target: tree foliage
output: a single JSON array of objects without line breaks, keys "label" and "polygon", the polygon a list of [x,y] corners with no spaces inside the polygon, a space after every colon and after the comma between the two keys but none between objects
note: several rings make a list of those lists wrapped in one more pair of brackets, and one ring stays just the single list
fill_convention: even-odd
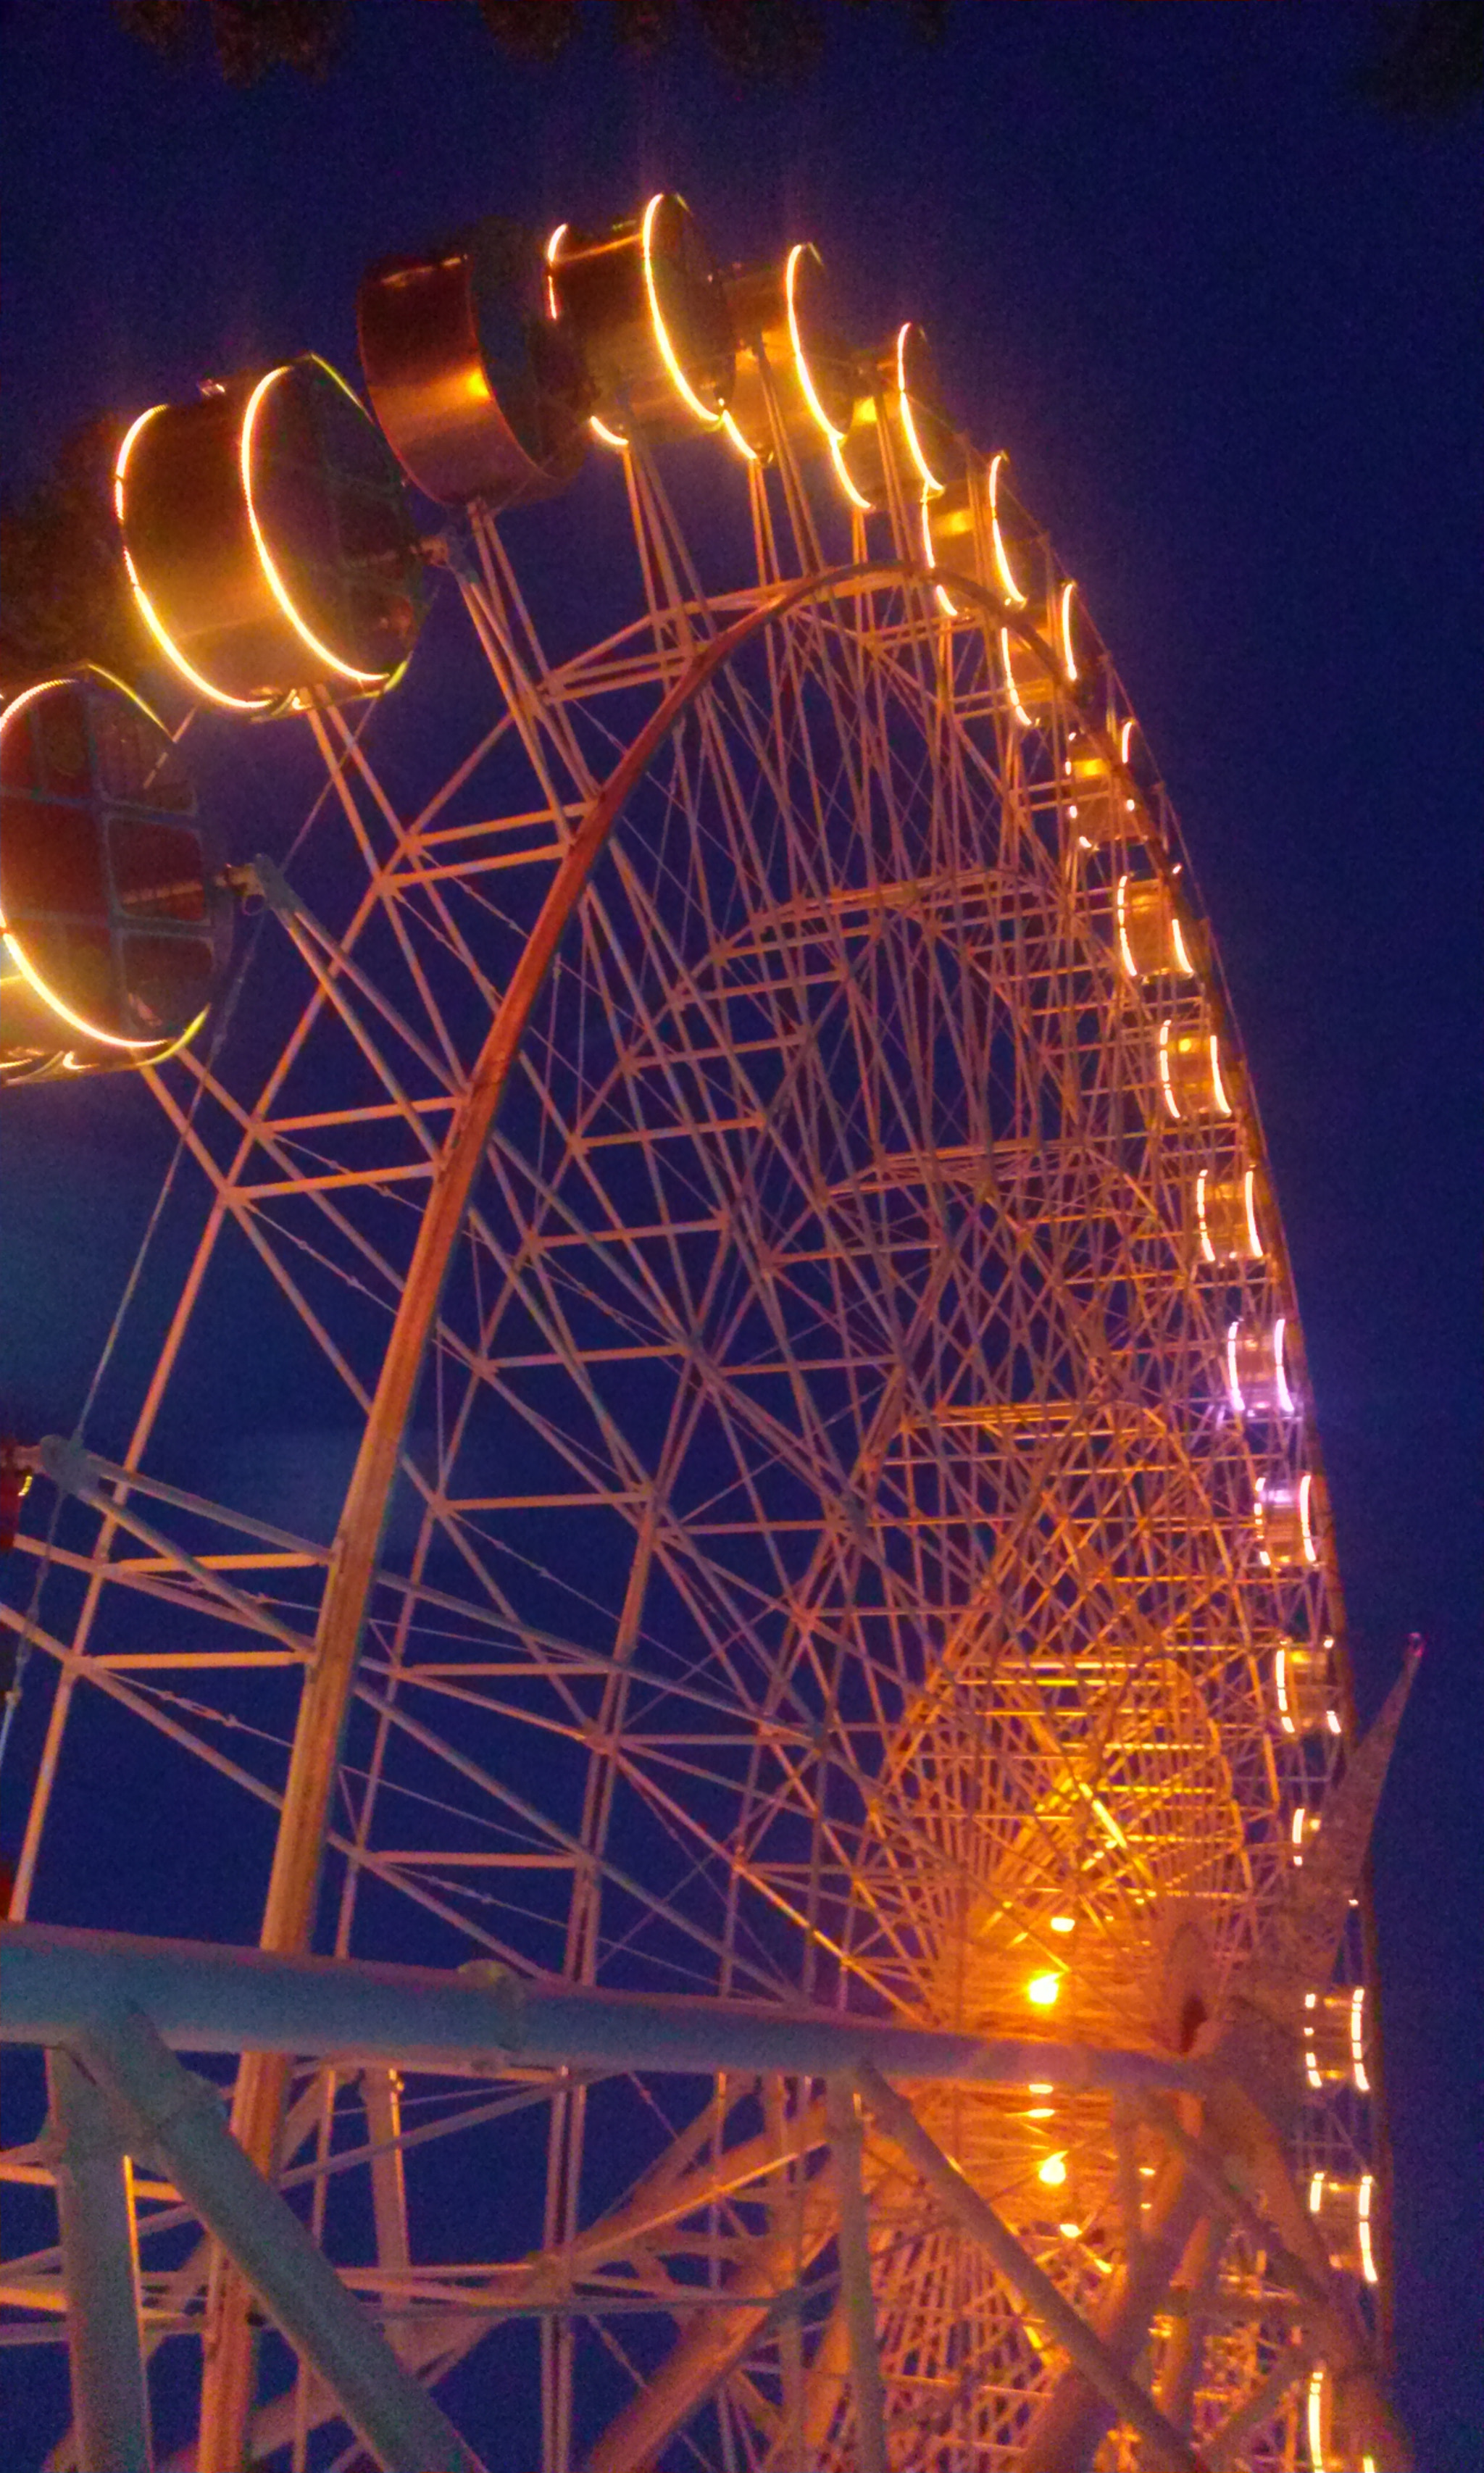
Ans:
[{"label": "tree foliage", "polygon": [[0,692],[8,694],[40,676],[87,659],[132,678],[148,659],[149,647],[128,588],[111,502],[111,474],[123,423],[111,417],[90,421],[65,441],[44,480],[0,512]]},{"label": "tree foliage", "polygon": [[[606,15],[621,45],[638,57],[654,56],[693,26],[724,67],[745,80],[790,79],[809,72],[823,56],[831,0],[442,0],[442,4],[476,7],[496,45],[516,59],[536,63],[556,60],[579,34]],[[128,29],[170,59],[184,60],[207,51],[232,84],[250,86],[279,66],[323,79],[338,56],[347,29],[347,0],[114,0]],[[926,37],[942,33],[952,0],[876,0],[902,14]],[[872,0],[833,0],[858,14]]]}]

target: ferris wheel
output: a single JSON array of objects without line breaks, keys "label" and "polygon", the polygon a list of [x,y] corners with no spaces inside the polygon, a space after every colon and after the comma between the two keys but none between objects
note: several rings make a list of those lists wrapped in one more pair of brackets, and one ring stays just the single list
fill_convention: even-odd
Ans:
[{"label": "ferris wheel", "polygon": [[[312,356],[138,417],[117,457],[121,556],[183,733],[101,673],[39,682],[0,714],[7,838],[0,1076],[142,1071],[176,1144],[168,1190],[86,1432],[12,1450],[27,1494],[4,1619],[26,1654],[31,1798],[5,1952],[9,2037],[50,2047],[50,2139],[6,2160],[52,2217],[6,2269],[12,2344],[69,2327],[74,2421],[50,2464],[539,2465],[542,2473],[1224,2466],[1395,2473],[1409,2460],[1380,2393],[1386,2218],[1360,1864],[1405,1683],[1359,1742],[1299,1325],[1252,1090],[1174,821],[1111,659],[997,453],[954,431],[915,325],[866,353],[840,339],[815,251],[725,276],[674,196],[608,230],[529,242],[501,223],[371,271],[359,305],[371,419]],[[297,823],[225,864],[193,803],[254,723],[318,768]],[[539,571],[582,488],[626,507],[622,624],[543,612]],[[169,1866],[170,1899],[125,1876],[69,1906],[63,1840],[113,1796]],[[171,2053],[208,2053],[232,2137]],[[464,686],[419,726],[422,679]]]}]

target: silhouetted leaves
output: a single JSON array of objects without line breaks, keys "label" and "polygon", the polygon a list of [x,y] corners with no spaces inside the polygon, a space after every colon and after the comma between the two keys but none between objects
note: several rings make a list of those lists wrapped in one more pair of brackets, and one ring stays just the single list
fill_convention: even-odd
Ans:
[{"label": "silhouetted leaves", "polygon": [[1407,0],[1407,5],[1380,10],[1375,54],[1356,81],[1362,94],[1391,113],[1417,121],[1450,119],[1484,96],[1484,0]]},{"label": "silhouetted leaves", "polygon": [[38,677],[86,659],[133,679],[148,657],[149,645],[130,594],[111,501],[111,473],[124,423],[112,417],[90,422],[64,444],[50,473],[36,488],[0,511],[0,691],[9,693]]}]

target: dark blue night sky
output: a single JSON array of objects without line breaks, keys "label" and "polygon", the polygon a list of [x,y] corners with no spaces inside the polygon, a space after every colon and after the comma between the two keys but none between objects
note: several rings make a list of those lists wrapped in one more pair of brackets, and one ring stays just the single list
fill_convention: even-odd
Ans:
[{"label": "dark blue night sky", "polygon": [[[200,67],[174,72],[121,34],[106,7],[12,0],[0,22],[6,380],[0,425],[7,486],[23,485],[83,419],[192,392],[199,377],[312,348],[354,371],[353,292],[367,260],[497,208],[535,226],[608,219],[661,185],[683,191],[723,258],[764,256],[800,235],[819,242],[861,336],[922,319],[954,416],[987,447],[1004,445],[1113,651],[1183,819],[1244,1031],[1300,1291],[1364,1714],[1378,1705],[1413,1629],[1429,1641],[1379,1826],[1375,1863],[1397,2196],[1399,2393],[1424,2473],[1472,2473],[1484,2426],[1478,2362],[1478,1988],[1484,1847],[1477,1529],[1478,911],[1480,793],[1480,132],[1477,115],[1429,131],[1394,124],[1349,89],[1371,20],[1363,8],[958,6],[940,47],[915,43],[896,9],[834,12],[826,68],[798,92],[737,91],[690,41],[647,67],[609,51],[600,19],[555,68],[527,68],[493,49],[473,8],[361,0],[342,69],[323,87],[281,76],[243,95]],[[6,1105],[0,1389],[18,1432],[71,1429],[165,1153],[147,1095],[121,1080]],[[553,597],[586,590],[582,544],[552,523]],[[25,1779],[11,1778],[3,1842],[13,1853]]]}]

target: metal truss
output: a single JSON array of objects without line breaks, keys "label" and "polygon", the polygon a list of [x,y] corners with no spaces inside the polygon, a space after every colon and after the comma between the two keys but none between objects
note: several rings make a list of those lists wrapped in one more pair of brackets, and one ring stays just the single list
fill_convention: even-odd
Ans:
[{"label": "metal truss", "polygon": [[[200,2411],[199,2467],[344,2462],[347,2423],[388,2463],[473,2461],[426,2391],[453,2369],[539,2445],[541,2473],[1244,2465],[1404,2463],[1376,2389],[1370,2279],[1384,2273],[1385,2200],[1371,2165],[1356,1807],[1317,1923],[1301,1924],[1353,1721],[1295,1306],[1240,1048],[1163,796],[1106,793],[1133,714],[1100,650],[1098,719],[1071,695],[1045,620],[1060,575],[1038,542],[1038,593],[1011,607],[990,564],[929,570],[912,478],[890,464],[887,511],[847,526],[779,435],[778,459],[730,482],[754,571],[711,577],[643,451],[623,457],[641,616],[597,645],[547,656],[501,532],[474,509],[421,656],[489,690],[472,735],[408,799],[395,716],[309,715],[322,782],[294,856],[245,876],[268,913],[229,1037],[148,1076],[188,1165],[142,1386],[115,1368],[101,1405],[116,1458],[49,1443],[33,1453],[59,1516],[18,1541],[42,1581],[25,1626],[53,1692],[19,1870],[13,1952],[59,1956],[47,1856],[82,1732],[105,1709],[118,1785],[164,1834],[180,1762],[204,1851],[188,1933],[222,1937],[224,1847],[261,1921],[262,1958],[226,1967],[198,1952],[20,2024],[55,2048],[52,2139],[0,2156],[0,2174],[59,2198],[60,2234],[5,2266],[11,2341],[46,2339],[70,2295],[77,2425],[52,2464],[147,2461],[140,2364]],[[313,1430],[299,1476],[232,1423],[232,1359],[250,1324],[274,1360],[280,1432]],[[476,2254],[445,2255],[437,2192],[519,2190]],[[294,1981],[306,2001],[371,1989],[354,2031],[268,2030]],[[227,2130],[169,2050],[240,2056]],[[371,2027],[402,1960],[465,1976]],[[441,1999],[485,2007],[489,2041],[432,2032]],[[1166,961],[1130,926],[1137,901],[1180,927]],[[166,1998],[211,1979],[218,2030]],[[1300,1952],[1275,1992],[1262,1953]]]}]

